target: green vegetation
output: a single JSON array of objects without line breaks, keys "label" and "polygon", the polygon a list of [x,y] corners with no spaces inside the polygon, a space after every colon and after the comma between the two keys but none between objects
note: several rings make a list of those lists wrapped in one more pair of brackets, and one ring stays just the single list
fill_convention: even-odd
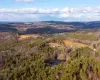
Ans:
[{"label": "green vegetation", "polygon": [[[88,48],[90,47],[77,47],[79,48],[67,47],[67,49],[64,45],[63,40],[67,39],[65,35],[59,35],[55,34],[57,35],[51,35],[47,37],[46,36],[43,38],[32,39],[32,38],[20,41],[16,40],[13,40],[0,43],[0,80],[100,80],[100,53],[98,50],[94,51],[95,50]],[[52,47],[48,44],[51,42],[60,44],[65,49],[60,49],[56,47]],[[58,58],[61,54],[64,55],[64,61],[62,61],[58,64],[56,64],[57,59],[60,59]],[[80,35],[84,37],[77,38],[80,39],[84,39],[88,37],[82,35],[85,35],[81,33]],[[94,45],[93,46],[98,49],[99,44],[98,42],[98,46]],[[69,35],[76,38],[76,36],[72,36],[75,34],[69,33],[72,35]],[[90,38],[90,40],[93,40],[93,38]],[[94,40],[98,39],[94,37],[95,38]],[[53,63],[54,61],[55,63]]]},{"label": "green vegetation", "polygon": [[72,39],[85,40],[94,41],[98,40],[98,37],[94,34],[96,33],[92,34],[94,33],[81,33],[78,32],[74,33],[68,33],[67,36],[68,37]]},{"label": "green vegetation", "polygon": [[73,59],[77,58],[86,58],[95,57],[95,52],[93,52],[93,50],[87,47],[83,47],[85,48],[79,48],[74,51],[71,53],[70,53],[69,57],[70,55],[71,59],[75,60]]}]

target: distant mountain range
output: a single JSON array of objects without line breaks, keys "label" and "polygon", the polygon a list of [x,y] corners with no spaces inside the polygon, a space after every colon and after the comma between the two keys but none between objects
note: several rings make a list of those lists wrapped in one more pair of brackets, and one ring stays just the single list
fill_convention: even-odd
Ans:
[{"label": "distant mountain range", "polygon": [[74,31],[82,29],[93,29],[91,30],[100,28],[100,21],[85,22],[69,22],[55,21],[42,21],[40,22],[0,22],[0,32],[7,32],[11,31],[12,32],[13,31],[14,32],[18,31],[17,32],[28,34],[29,32],[29,34],[34,33],[41,33],[39,34],[43,33],[42,34],[46,33],[50,34],[48,33],[52,34],[50,33],[59,33],[71,31]]},{"label": "distant mountain range", "polygon": [[100,28],[100,21],[96,21],[86,22],[68,22],[56,21],[45,21],[49,23],[59,24],[72,25],[72,26],[84,29],[88,29],[95,28]]}]

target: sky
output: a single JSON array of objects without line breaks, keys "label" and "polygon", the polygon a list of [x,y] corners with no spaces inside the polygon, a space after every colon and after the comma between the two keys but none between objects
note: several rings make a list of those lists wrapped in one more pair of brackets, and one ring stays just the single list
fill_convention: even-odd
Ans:
[{"label": "sky", "polygon": [[43,21],[67,21],[65,22],[70,21],[99,21],[100,19],[100,0],[0,0],[0,21],[4,21],[19,22],[26,22]]}]

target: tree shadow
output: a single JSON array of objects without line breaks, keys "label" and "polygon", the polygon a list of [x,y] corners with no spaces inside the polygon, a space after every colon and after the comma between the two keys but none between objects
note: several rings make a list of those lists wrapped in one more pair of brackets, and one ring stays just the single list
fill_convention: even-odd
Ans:
[{"label": "tree shadow", "polygon": [[14,26],[7,24],[0,24],[0,32],[16,32],[17,30]]}]

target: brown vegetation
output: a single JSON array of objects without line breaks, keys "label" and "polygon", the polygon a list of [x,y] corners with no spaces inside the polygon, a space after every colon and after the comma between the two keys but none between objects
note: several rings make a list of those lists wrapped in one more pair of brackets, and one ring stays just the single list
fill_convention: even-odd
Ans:
[{"label": "brown vegetation", "polygon": [[22,40],[30,38],[35,38],[35,39],[41,36],[37,34],[28,34],[26,35],[21,35],[19,36],[19,40]]},{"label": "brown vegetation", "polygon": [[82,43],[74,42],[68,40],[64,40],[64,42],[66,46],[77,47],[91,47],[87,45]]}]

